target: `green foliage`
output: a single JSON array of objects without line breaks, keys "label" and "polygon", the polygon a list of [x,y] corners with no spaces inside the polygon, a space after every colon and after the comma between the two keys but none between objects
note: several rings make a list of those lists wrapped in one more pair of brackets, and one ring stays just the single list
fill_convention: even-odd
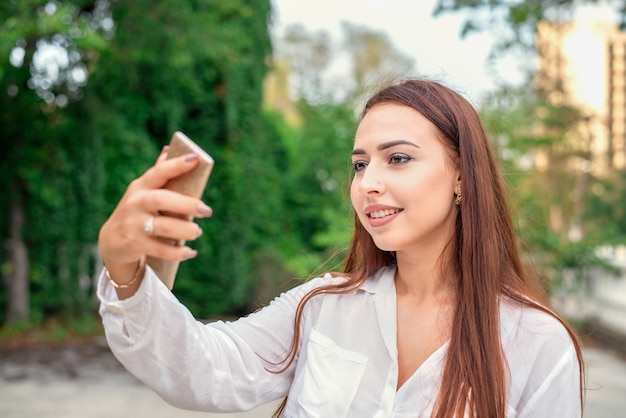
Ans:
[{"label": "green foliage", "polygon": [[[107,190],[110,197],[110,210],[120,196],[129,177],[135,177],[152,163],[158,148],[165,144],[174,130],[182,130],[212,154],[216,162],[205,199],[214,209],[215,217],[203,223],[204,236],[192,244],[200,253],[198,258],[181,266],[174,293],[197,315],[203,317],[244,309],[252,285],[255,267],[252,254],[270,245],[270,238],[278,233],[282,198],[279,188],[282,147],[281,138],[267,132],[262,112],[262,87],[270,45],[268,32],[269,4],[263,1],[252,4],[242,1],[224,3],[215,1],[159,2],[138,1],[131,4],[118,2],[111,7],[116,23],[116,35],[93,76],[98,88],[91,98],[94,106],[107,108],[111,116],[101,122],[107,157],[107,170]],[[128,176],[123,171],[139,165],[127,163],[142,160],[144,166]],[[110,118],[117,120],[118,127],[105,128]]]},{"label": "green foliage", "polygon": [[533,33],[539,21],[547,19],[559,12],[563,13],[571,10],[576,6],[583,4],[595,4],[598,0],[585,0],[581,1],[569,0],[535,0],[519,2],[512,2],[504,0],[439,0],[433,11],[434,17],[446,13],[465,13],[466,18],[461,35],[466,36],[473,33],[490,30],[496,23],[501,23],[511,30],[508,36],[500,39],[498,46],[507,45],[511,46],[526,41],[530,41],[533,39],[524,37],[524,32],[529,31]]},{"label": "green foliage", "polygon": [[[413,62],[396,50],[384,33],[345,23],[339,48],[332,48],[333,40],[326,32],[309,33],[301,26],[290,27],[279,44],[277,73],[285,67],[289,69],[287,76],[277,74],[289,80],[289,89],[286,85],[274,87],[278,91],[294,90],[297,97],[295,110],[298,116],[297,130],[285,133],[292,175],[287,179],[288,205],[292,210],[287,214],[288,230],[292,232],[293,240],[285,241],[283,249],[288,267],[301,277],[307,277],[327,271],[340,269],[343,253],[348,245],[352,230],[352,215],[348,189],[351,177],[350,157],[357,120],[354,105],[361,100],[371,85],[410,72]],[[329,69],[341,59],[349,63],[344,76],[330,75]]]},{"label": "green foliage", "polygon": [[580,272],[591,267],[607,268],[606,263],[596,255],[596,251],[600,246],[623,243],[624,237],[625,213],[619,199],[626,198],[623,173],[615,172],[608,177],[600,177],[580,169],[580,162],[588,158],[587,143],[579,133],[586,120],[579,110],[572,106],[547,104],[537,92],[525,88],[496,91],[483,104],[481,111],[486,128],[494,139],[504,165],[506,180],[515,199],[514,212],[519,236],[524,248],[533,259],[542,276],[552,281],[553,286],[558,285],[563,270],[568,269]]},{"label": "green foliage", "polygon": [[[89,126],[84,123],[85,111],[73,101],[82,96],[81,70],[91,63],[89,56],[105,45],[104,32],[90,23],[88,16],[94,15],[80,8],[81,4],[27,0],[4,2],[0,12],[0,55],[5,57],[0,74],[0,136],[2,143],[0,187],[6,192],[1,200],[0,230],[3,240],[8,239],[10,224],[9,207],[17,204],[27,220],[19,238],[27,247],[31,259],[32,317],[37,319],[50,310],[76,311],[91,303],[88,265],[103,203],[98,197],[102,185],[101,164],[98,156],[99,143],[88,136]],[[9,254],[10,245],[1,256],[4,274],[14,270]],[[56,65],[49,61],[42,63],[45,53],[52,50],[61,51]]]},{"label": "green foliage", "polygon": [[604,179],[598,178],[594,182],[590,187],[590,191],[588,205],[588,210],[585,216],[585,221],[593,224],[596,231],[601,233],[608,243],[621,244],[626,244],[626,207],[623,205],[626,200],[626,172],[622,170],[611,173],[609,177]]},{"label": "green foliage", "polygon": [[291,146],[292,175],[287,186],[289,190],[289,204],[294,210],[288,215],[291,229],[297,232],[300,245],[284,248],[290,255],[290,265],[299,276],[306,277],[336,251],[348,246],[351,231],[349,198],[347,193],[351,170],[349,156],[351,152],[356,121],[351,106],[345,103],[337,104],[328,103],[314,104],[301,100],[298,107],[303,122]]},{"label": "green foliage", "polygon": [[0,345],[22,345],[51,344],[65,342],[69,340],[73,340],[78,341],[95,337],[101,337],[103,333],[100,317],[94,312],[84,312],[74,317],[70,316],[62,320],[55,318],[42,321],[35,321],[6,324],[0,327]]},{"label": "green foliage", "polygon": [[[1,187],[9,192],[0,199],[2,210],[0,229],[4,240],[9,236],[8,206],[17,199],[27,211],[25,226],[21,232],[30,256],[31,317],[37,319],[52,314],[77,312],[93,306],[94,252],[98,229],[121,196],[128,182],[149,167],[174,130],[182,130],[213,154],[217,164],[205,199],[215,208],[215,217],[203,225],[206,234],[197,244],[202,256],[183,266],[176,292],[200,317],[243,309],[251,290],[256,264],[262,262],[254,254],[271,253],[271,238],[281,234],[285,210],[281,183],[288,168],[283,140],[262,112],[262,86],[271,49],[268,31],[270,2],[187,0],[154,2],[62,1],[9,1],[0,5],[0,54],[5,57],[23,51],[23,58],[0,66],[1,96],[0,135],[3,139]],[[32,66],[33,60],[43,44],[51,45],[70,59],[57,67],[57,75],[45,73],[46,67]],[[3,275],[11,269],[9,253],[2,253]],[[2,293],[0,303],[5,307],[6,299]]]}]

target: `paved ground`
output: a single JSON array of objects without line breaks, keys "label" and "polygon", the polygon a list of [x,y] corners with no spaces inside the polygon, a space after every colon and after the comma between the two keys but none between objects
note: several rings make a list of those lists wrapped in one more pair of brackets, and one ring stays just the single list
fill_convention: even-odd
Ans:
[{"label": "paved ground", "polygon": [[614,352],[596,347],[591,347],[587,346],[585,350],[585,359],[588,370],[585,418],[621,418],[626,417],[626,358]]},{"label": "paved ground", "polygon": [[[112,356],[105,345],[101,343],[67,347],[43,347],[24,350],[0,350],[0,418],[108,418],[117,416],[139,418],[215,418],[219,417],[240,418],[269,418],[276,405],[269,405],[245,414],[207,414],[180,410],[170,406],[126,372]],[[585,418],[613,418],[626,417],[626,359],[598,346],[586,346],[585,355],[589,371],[588,381],[589,387]]]}]

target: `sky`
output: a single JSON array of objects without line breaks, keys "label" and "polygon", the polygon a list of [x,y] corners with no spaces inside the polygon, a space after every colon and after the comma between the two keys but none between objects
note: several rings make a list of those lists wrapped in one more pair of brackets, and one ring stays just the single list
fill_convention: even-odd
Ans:
[{"label": "sky", "polygon": [[[373,30],[385,32],[396,49],[414,60],[418,74],[438,79],[472,97],[478,97],[495,88],[493,78],[486,68],[487,58],[494,41],[493,34],[483,33],[470,35],[464,39],[460,39],[460,31],[465,18],[460,14],[445,14],[436,18],[431,16],[437,0],[272,0],[274,7],[273,30],[278,36],[288,25],[301,24],[311,31],[325,30],[339,40],[341,36],[341,22],[346,21],[367,27]],[[498,75],[511,84],[520,84],[525,79],[520,65],[525,64],[518,58],[512,56],[498,64]],[[597,12],[586,9],[579,14],[589,18],[606,17],[606,11]]]}]

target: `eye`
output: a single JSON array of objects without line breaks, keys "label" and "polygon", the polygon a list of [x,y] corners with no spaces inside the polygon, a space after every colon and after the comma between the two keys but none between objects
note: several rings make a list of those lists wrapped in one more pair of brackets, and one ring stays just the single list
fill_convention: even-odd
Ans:
[{"label": "eye", "polygon": [[363,171],[367,166],[367,162],[360,160],[361,161],[356,161],[352,163],[352,165],[353,171],[357,173]]},{"label": "eye", "polygon": [[401,165],[406,163],[412,159],[413,158],[405,154],[401,154],[395,153],[397,154],[392,154],[389,158],[389,163],[393,165]]}]

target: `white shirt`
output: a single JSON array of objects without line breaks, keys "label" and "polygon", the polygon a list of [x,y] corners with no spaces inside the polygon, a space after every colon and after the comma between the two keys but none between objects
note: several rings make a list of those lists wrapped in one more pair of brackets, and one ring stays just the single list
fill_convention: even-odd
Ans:
[{"label": "white shirt", "polygon": [[[137,293],[127,300],[119,301],[113,288],[102,275],[99,284],[100,311],[110,348],[125,367],[167,401],[181,408],[217,412],[244,411],[288,395],[285,417],[355,418],[374,417],[429,417],[438,392],[447,343],[434,352],[397,391],[398,371],[396,336],[396,295],[393,268],[385,268],[366,281],[360,289],[345,295],[322,295],[311,299],[304,310],[298,355],[288,371],[278,374],[269,372],[288,350],[292,340],[295,311],[299,301],[312,288],[344,279],[327,276],[309,281],[283,294],[263,309],[235,322],[199,323],[149,269]],[[564,327],[552,317],[537,310],[501,303],[500,332],[511,378],[507,399],[507,417],[580,417],[579,386],[579,368],[573,344]]]}]

